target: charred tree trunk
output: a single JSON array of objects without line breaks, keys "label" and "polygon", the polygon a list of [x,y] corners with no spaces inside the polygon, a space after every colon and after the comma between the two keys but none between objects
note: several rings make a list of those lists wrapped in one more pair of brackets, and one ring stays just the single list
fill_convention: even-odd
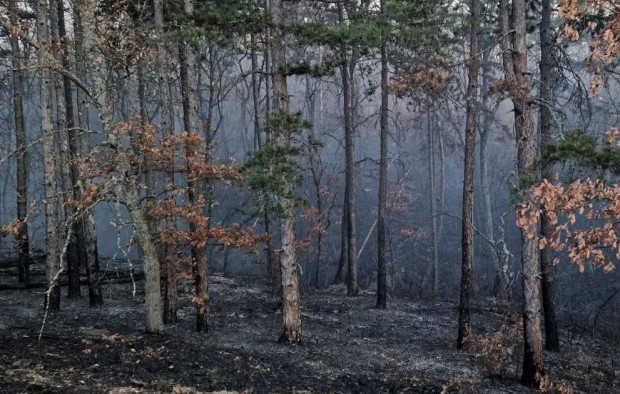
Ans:
[{"label": "charred tree trunk", "polygon": [[335,279],[335,283],[337,284],[345,282],[347,275],[347,254],[348,256],[347,247],[347,220],[348,214],[347,212],[348,190],[345,183],[344,197],[343,201],[343,205],[341,217],[341,234],[340,239],[341,243],[340,248],[340,254],[339,258],[337,271]]},{"label": "charred tree trunk", "polygon": [[[378,236],[377,243],[377,259],[378,263],[377,272],[377,294],[376,307],[382,309],[387,309],[387,279],[386,264],[387,257],[386,246],[386,224],[385,220],[387,204],[387,194],[388,148],[387,144],[388,134],[388,121],[389,103],[388,80],[388,67],[387,44],[384,38],[381,45],[381,97],[380,120],[380,144],[379,177],[378,211],[377,214],[377,230]],[[381,13],[384,14],[385,0],[382,0],[380,4],[381,8]]]},{"label": "charred tree trunk", "polygon": [[[197,79],[195,73],[196,57],[193,51],[186,43],[182,43],[179,49],[181,73],[181,89],[183,108],[184,130],[189,134],[199,134],[198,91]],[[202,247],[192,246],[191,251],[194,269],[196,296],[195,302],[196,306],[196,331],[205,333],[209,328],[208,316],[209,312],[208,273],[206,246]],[[202,195],[205,187],[204,182],[196,179],[192,180],[192,170],[189,164],[193,155],[198,154],[205,154],[206,144],[202,144],[197,152],[191,145],[186,145],[186,152],[188,165],[187,174],[188,192],[190,204],[197,203]],[[184,0],[184,12],[190,16],[194,10],[193,0]],[[190,222],[190,229],[192,233],[200,232],[195,222]]]},{"label": "charred tree trunk", "polygon": [[58,200],[56,174],[56,156],[54,138],[54,128],[52,118],[52,106],[53,80],[50,69],[49,58],[50,41],[48,16],[49,8],[47,0],[38,0],[36,4],[37,22],[37,39],[39,47],[37,54],[37,61],[40,68],[41,79],[40,84],[41,121],[42,129],[42,139],[45,181],[44,180],[45,200],[46,238],[46,259],[48,290],[46,292],[46,307],[50,310],[60,310],[60,296],[59,277],[61,268],[60,259],[60,240],[58,224]]},{"label": "charred tree trunk", "polygon": [[257,50],[258,44],[256,34],[252,32],[251,37],[251,51],[252,49],[251,57],[252,69],[253,71],[251,80],[253,112],[254,149],[255,151],[260,149],[262,145],[261,129],[260,124],[260,76],[257,71],[259,70]]},{"label": "charred tree trunk", "polygon": [[[157,45],[157,68],[159,76],[158,91],[160,99],[161,119],[160,129],[162,138],[172,135],[174,132],[174,121],[173,104],[171,88],[171,76],[172,72],[170,64],[168,49],[166,44],[164,28],[163,4],[163,0],[154,0],[154,18],[155,30],[159,38]],[[163,264],[164,306],[164,322],[167,324],[175,323],[177,319],[177,276],[175,260],[171,246],[166,245],[159,245],[160,259]],[[164,181],[162,187],[167,190],[168,184],[174,184],[174,173],[169,170],[164,170]],[[166,232],[175,226],[174,220],[165,219],[162,224]],[[174,163],[168,163],[169,167],[173,167]]]},{"label": "charred tree trunk", "polygon": [[[351,64],[348,47],[344,44],[341,50],[344,61],[341,69],[343,88],[343,97],[345,140],[345,176],[347,203],[346,217],[347,243],[347,295],[355,297],[358,293],[357,260],[356,202],[355,155],[354,135],[353,112],[353,98]],[[341,1],[338,5],[340,23],[346,23],[347,19],[346,12],[344,5]]]},{"label": "charred tree trunk", "polygon": [[[66,75],[61,78],[57,76],[55,82],[56,122],[60,151],[60,162],[62,185],[62,190],[65,197],[63,204],[65,219],[68,223],[76,214],[76,210],[71,204],[67,204],[69,199],[79,201],[76,189],[77,176],[74,161],[74,151],[72,150],[70,133],[75,134],[74,128],[75,124],[74,118],[73,97],[70,80]],[[50,20],[52,43],[57,61],[62,64],[65,69],[70,70],[68,49],[66,39],[66,30],[64,18],[64,6],[61,0],[50,0]],[[77,236],[82,234],[78,225],[79,221],[74,219],[73,230],[73,235],[69,241],[66,257],[68,284],[68,298],[80,298],[80,246],[84,244],[79,242]]]},{"label": "charred tree trunk", "polygon": [[[252,75],[252,92],[254,115],[253,119],[254,123],[254,136],[255,150],[261,149],[263,142],[261,133],[260,120],[260,103],[261,79],[258,73],[254,72]],[[273,248],[271,238],[266,243],[266,262],[269,282],[275,290],[278,279],[277,271],[280,268],[275,266],[275,262],[273,258]],[[253,70],[259,70],[257,50],[258,42],[255,34],[251,34],[252,50],[252,56],[251,61]],[[263,216],[265,233],[270,234],[271,228],[271,218],[265,206],[263,206],[264,214]],[[265,112],[269,113],[269,86],[268,82],[269,78],[265,78],[266,99],[265,100]],[[264,66],[268,69],[268,61],[266,58]],[[265,119],[269,116],[267,113]],[[265,55],[267,51],[265,48]]]},{"label": "charred tree trunk", "polygon": [[[23,100],[24,94],[24,79],[22,67],[22,56],[17,36],[10,36],[12,72],[13,92],[13,111],[15,127],[15,134],[17,155],[16,166],[16,186],[17,218],[19,222],[19,228],[16,236],[18,257],[18,283],[28,285],[30,281],[29,256],[29,239],[27,217],[27,209],[28,197],[27,187],[28,177],[26,141]],[[15,0],[9,0],[8,7],[11,23],[14,27],[20,24]]]},{"label": "charred tree trunk", "polygon": [[479,38],[481,9],[480,0],[471,0],[470,30],[470,54],[468,64],[467,112],[465,138],[465,153],[462,219],[462,264],[459,313],[457,348],[462,349],[472,330],[470,304],[473,287],[473,274],[474,232],[473,227],[474,193],[475,147],[478,124],[478,103],[479,75],[481,63],[481,57],[479,51]]},{"label": "charred tree trunk", "polygon": [[489,139],[494,113],[499,103],[495,104],[494,108],[491,108],[489,102],[489,86],[491,79],[491,71],[488,67],[491,50],[484,52],[483,57],[482,88],[481,92],[482,100],[482,124],[479,130],[480,141],[479,156],[480,183],[481,197],[482,229],[487,238],[494,243],[488,245],[488,251],[494,273],[492,294],[496,297],[503,301],[507,301],[508,297],[507,288],[508,281],[507,274],[507,268],[500,260],[495,241],[495,234],[491,193],[491,188],[489,176],[489,158],[488,154],[489,144]]},{"label": "charred tree trunk", "polygon": [[431,226],[432,257],[431,264],[431,273],[432,293],[433,297],[436,297],[438,293],[439,282],[438,263],[438,220],[437,203],[436,176],[435,153],[435,136],[434,123],[432,120],[431,107],[429,102],[427,117],[428,146],[429,166],[429,196],[430,204]]},{"label": "charred tree trunk", "polygon": [[[540,27],[541,58],[539,66],[540,72],[540,98],[543,103],[540,109],[541,155],[544,157],[552,140],[552,116],[550,106],[554,102],[553,87],[553,61],[552,57],[553,45],[551,33],[551,0],[542,0],[542,11]],[[540,252],[542,279],[542,289],[545,329],[545,346],[547,350],[556,351],[560,350],[557,319],[555,307],[553,264],[550,248],[544,248]],[[553,229],[545,214],[541,214],[541,236],[548,236]],[[550,178],[552,174],[552,165],[543,159],[541,171],[544,178]]]},{"label": "charred tree trunk", "polygon": [[[99,266],[97,248],[97,242],[95,230],[95,220],[92,208],[86,210],[80,220],[80,224],[83,230],[83,248],[86,270],[90,307],[97,307],[103,305],[103,296],[99,279]],[[80,136],[75,135],[75,142],[76,156],[86,156],[90,154],[89,119],[89,107],[87,93],[78,88],[76,92],[77,110],[77,119],[80,129],[84,135]],[[87,81],[86,64],[86,55],[84,51],[83,19],[80,7],[74,7],[73,12],[73,20],[75,40],[75,53],[76,75],[82,81]],[[80,196],[83,183],[84,175],[78,170],[78,183]]]}]

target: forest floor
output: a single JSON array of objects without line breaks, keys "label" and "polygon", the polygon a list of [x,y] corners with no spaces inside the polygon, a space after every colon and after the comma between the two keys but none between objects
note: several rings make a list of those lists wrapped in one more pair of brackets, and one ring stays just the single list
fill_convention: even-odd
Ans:
[{"label": "forest floor", "polygon": [[[178,324],[168,327],[164,335],[152,336],[144,333],[143,298],[140,291],[133,297],[131,284],[105,284],[105,307],[91,310],[86,297],[76,300],[63,299],[63,310],[48,317],[40,343],[38,338],[42,322],[42,289],[0,291],[0,393],[184,393],[226,391],[254,393],[388,393],[438,393],[447,392],[492,393],[523,393],[534,392],[518,384],[521,351],[518,313],[483,301],[474,309],[473,326],[479,334],[466,352],[455,351],[457,309],[454,302],[390,299],[388,311],[374,309],[374,294],[366,291],[357,297],[344,297],[344,288],[336,286],[320,291],[303,289],[303,345],[296,346],[278,345],[281,317],[277,300],[262,281],[212,276],[211,281],[212,309],[210,333],[194,333],[194,310],[187,296],[182,298]],[[620,360],[618,347],[568,330],[562,330],[562,353],[545,353],[550,388],[556,392],[620,393]]]}]

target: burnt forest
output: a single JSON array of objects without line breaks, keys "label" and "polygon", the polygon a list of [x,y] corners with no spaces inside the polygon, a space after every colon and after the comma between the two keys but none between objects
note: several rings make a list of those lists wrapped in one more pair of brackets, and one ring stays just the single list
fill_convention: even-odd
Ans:
[{"label": "burnt forest", "polygon": [[620,5],[613,0],[0,0],[0,394],[413,393],[620,393]]}]

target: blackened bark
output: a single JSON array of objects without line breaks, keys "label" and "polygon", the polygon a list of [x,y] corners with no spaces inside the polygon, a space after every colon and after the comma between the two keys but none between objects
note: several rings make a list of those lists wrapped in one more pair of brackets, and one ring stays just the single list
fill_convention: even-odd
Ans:
[{"label": "blackened bark", "polygon": [[438,262],[438,220],[437,203],[436,176],[435,153],[435,136],[434,123],[432,119],[433,115],[431,113],[430,102],[429,104],[427,119],[428,150],[429,164],[429,191],[431,226],[432,258],[431,263],[431,273],[432,293],[433,297],[437,296],[439,283]]},{"label": "blackened bark", "polygon": [[[67,76],[63,76],[61,80],[55,79],[57,114],[57,121],[60,150],[60,156],[62,180],[65,199],[63,206],[67,220],[76,215],[76,210],[71,204],[67,204],[68,198],[79,202],[79,196],[76,189],[77,173],[74,162],[75,151],[71,149],[71,134],[75,135],[74,125],[75,127],[73,100],[71,81]],[[52,43],[56,57],[66,70],[70,70],[69,55],[66,37],[66,30],[64,18],[64,4],[59,0],[50,0],[50,14]],[[73,229],[73,235],[69,241],[66,257],[68,284],[68,298],[80,298],[80,245],[84,244],[79,242],[77,236],[83,234],[79,227],[80,220],[74,220]]]},{"label": "blackened bark", "polygon": [[[67,133],[69,149],[71,180],[72,197],[77,201],[81,200],[80,188],[77,187],[79,176],[79,169],[76,161],[78,150],[78,145],[75,126],[76,122],[72,83],[69,77],[65,75],[63,79],[64,100],[65,104],[66,116]],[[73,274],[79,276],[82,262],[86,260],[86,250],[82,220],[76,220],[74,226],[74,237],[69,247],[68,263],[70,269],[74,269]],[[58,25],[60,41],[62,48],[61,54],[63,67],[68,70],[71,68],[70,61],[70,54],[65,19],[65,8],[63,0],[56,0],[57,11],[58,15]],[[79,285],[76,289],[74,282],[73,294],[80,296],[79,289]],[[70,266],[69,263],[72,259],[75,260]]]},{"label": "blackened bark", "polygon": [[254,137],[253,139],[255,151],[260,149],[262,145],[261,129],[260,124],[260,76],[257,71],[259,70],[257,50],[258,44],[256,34],[252,32],[251,37],[251,56],[252,70],[253,70],[251,82],[252,86],[253,119],[253,125]]},{"label": "blackened bark", "polygon": [[[103,305],[103,296],[100,282],[99,281],[99,267],[96,238],[94,213],[92,209],[88,209],[82,216],[81,221],[83,232],[86,273],[87,277],[89,298],[89,303],[90,307],[97,307]],[[82,12],[80,7],[77,6],[73,8],[73,20],[75,40],[75,54],[76,74],[81,81],[87,81],[86,64],[86,55],[84,51],[84,36]],[[81,131],[89,131],[89,106],[87,93],[78,88],[76,92],[77,112],[77,121]],[[77,155],[83,157],[90,154],[90,136],[87,132],[75,139]],[[82,174],[78,172],[78,178],[83,179]]]},{"label": "blackened bark", "polygon": [[341,242],[340,249],[340,253],[335,281],[336,284],[342,283],[346,280],[347,274],[347,254],[348,256],[347,247],[347,222],[348,212],[347,214],[348,189],[345,182],[343,205],[341,219],[341,234],[340,238]]},{"label": "blackened bark", "polygon": [[[16,149],[18,153],[16,163],[16,186],[17,218],[19,222],[18,232],[16,238],[17,242],[18,262],[18,283],[27,285],[30,281],[29,256],[29,239],[27,217],[27,185],[28,177],[26,140],[23,99],[24,95],[24,79],[22,67],[22,56],[17,37],[10,36],[12,72],[13,92],[13,111],[15,127]],[[8,10],[12,26],[18,26],[20,22],[17,13],[16,0],[9,0],[8,5]]]},{"label": "blackened bark", "polygon": [[[552,58],[553,46],[551,31],[551,0],[542,0],[542,10],[540,27],[541,59],[539,66],[541,79],[540,84],[540,96],[542,103],[540,110],[541,156],[544,157],[552,140],[552,116],[550,106],[554,103],[553,88],[553,62]],[[540,253],[542,280],[542,289],[545,329],[545,346],[547,350],[556,351],[560,350],[557,319],[555,307],[553,266],[550,248],[543,248]],[[544,213],[541,217],[541,235],[544,237],[550,234],[553,229]],[[541,171],[543,177],[549,179],[552,175],[552,165],[543,159]]]},{"label": "blackened bark", "polygon": [[[181,73],[181,89],[183,110],[184,130],[189,134],[200,134],[199,125],[197,80],[195,72],[196,58],[194,51],[185,43],[181,43],[179,49]],[[191,251],[194,269],[196,295],[195,299],[196,309],[196,332],[206,332],[209,328],[209,306],[207,254],[206,245],[202,247],[192,246]],[[205,154],[206,144],[202,144],[197,152],[189,144],[186,148],[188,166],[187,173],[188,178],[187,182],[189,191],[188,195],[190,203],[196,203],[204,191],[204,181],[191,179],[193,170],[189,167],[191,157],[197,153]],[[184,12],[190,16],[195,8],[192,0],[184,0]],[[196,224],[190,220],[190,231],[194,233],[198,231]]]},{"label": "blackened bark", "polygon": [[[378,211],[377,216],[377,231],[378,235],[377,254],[378,267],[377,284],[377,296],[376,307],[383,309],[387,308],[387,283],[386,262],[387,258],[386,254],[386,224],[385,220],[387,204],[387,182],[388,160],[387,162],[388,150],[387,142],[388,136],[388,119],[389,103],[388,80],[388,71],[387,44],[384,38],[381,47],[381,97],[380,120],[380,144],[379,177]],[[384,14],[385,0],[382,0],[380,4],[381,8],[381,13]]]},{"label": "blackened bark", "polygon": [[[358,295],[357,259],[356,205],[355,150],[353,114],[353,104],[352,77],[351,62],[347,46],[343,45],[341,49],[342,56],[344,60],[341,69],[343,88],[343,97],[345,140],[345,179],[347,194],[346,226],[347,234],[347,295],[354,296]],[[343,3],[338,3],[340,23],[345,23],[347,19],[346,15],[346,11]]]},{"label": "blackened bark", "polygon": [[[170,136],[174,133],[174,115],[173,111],[174,105],[172,97],[171,86],[172,71],[164,33],[164,6],[162,0],[153,0],[155,31],[158,37],[157,46],[157,72],[159,76],[158,86],[159,102],[161,110],[161,122],[160,129],[162,138]],[[164,290],[163,319],[166,324],[176,323],[177,319],[177,272],[173,248],[165,245],[158,245],[162,267]],[[166,170],[164,176],[164,188],[174,183],[174,173]],[[166,232],[176,225],[173,220],[165,219],[162,224]],[[173,163],[167,163],[172,167]]]},{"label": "blackened bark", "polygon": [[475,147],[478,124],[478,95],[481,58],[479,51],[479,36],[481,7],[480,0],[471,0],[470,35],[470,55],[467,66],[468,70],[467,109],[465,140],[465,156],[463,194],[462,231],[462,264],[458,331],[457,348],[462,349],[472,331],[470,305],[473,286],[473,259],[474,235],[473,226],[474,192]]},{"label": "blackened bark", "polygon": [[41,79],[40,84],[40,97],[43,156],[45,172],[44,181],[46,232],[46,261],[48,289],[46,293],[46,299],[45,306],[51,310],[60,310],[60,295],[59,278],[61,266],[60,261],[60,243],[58,223],[58,200],[56,176],[56,156],[54,138],[54,128],[52,120],[52,95],[53,81],[49,61],[49,53],[50,43],[48,13],[49,9],[48,0],[38,0],[36,4],[37,22],[37,40],[39,47],[37,54],[37,61],[40,68]]},{"label": "blackened bark", "polygon": [[507,282],[508,284],[507,271],[508,267],[503,264],[500,260],[495,241],[495,235],[493,213],[492,198],[489,175],[489,157],[488,153],[489,143],[489,139],[494,113],[496,108],[491,108],[489,101],[489,87],[492,76],[492,70],[489,63],[492,50],[484,51],[483,58],[482,85],[481,97],[482,95],[482,124],[479,128],[480,143],[479,154],[480,184],[481,195],[482,229],[487,238],[493,243],[487,245],[490,260],[491,259],[494,271],[493,286],[492,291],[494,296],[503,301],[507,301],[508,297],[507,290]]}]

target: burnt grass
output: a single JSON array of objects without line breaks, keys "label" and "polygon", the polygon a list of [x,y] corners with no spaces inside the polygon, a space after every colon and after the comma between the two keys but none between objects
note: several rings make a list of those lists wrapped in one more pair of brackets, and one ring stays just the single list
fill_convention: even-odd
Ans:
[{"label": "burnt grass", "polygon": [[[526,393],[534,391],[519,385],[521,333],[512,321],[519,321],[518,313],[487,300],[479,301],[474,311],[473,322],[477,338],[467,351],[455,351],[457,309],[455,301],[429,301],[400,298],[390,298],[388,311],[374,309],[374,292],[363,292],[359,297],[346,297],[344,288],[336,286],[318,291],[303,289],[303,344],[296,346],[278,344],[281,316],[277,299],[263,281],[215,276],[211,278],[211,330],[207,333],[194,333],[194,312],[189,295],[180,298],[179,322],[168,327],[163,335],[149,335],[144,332],[143,297],[138,282],[136,295],[132,295],[132,285],[107,283],[104,287],[106,304],[101,308],[89,309],[87,297],[71,300],[63,298],[63,310],[48,317],[40,342],[38,338],[43,318],[41,289],[0,291],[0,393],[182,393],[224,391],[262,393],[318,392],[324,393]],[[620,373],[618,347],[565,328],[562,332],[562,353],[545,353],[549,392],[620,393]],[[503,327],[503,335],[493,334]]]}]

